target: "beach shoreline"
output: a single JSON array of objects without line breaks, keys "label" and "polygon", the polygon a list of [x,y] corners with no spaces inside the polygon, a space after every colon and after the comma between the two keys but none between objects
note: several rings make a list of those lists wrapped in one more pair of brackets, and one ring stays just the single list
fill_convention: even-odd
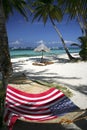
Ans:
[{"label": "beach shoreline", "polygon": [[[33,57],[15,58],[11,59],[13,67],[13,69],[14,73],[18,74],[21,73],[25,74],[28,79],[33,81],[38,80],[45,82],[54,83],[56,83],[63,86],[67,87],[73,94],[73,96],[71,98],[74,103],[82,109],[86,109],[87,107],[87,74],[87,62],[80,61],[76,62],[70,62],[66,54],[64,54],[60,55],[44,56],[44,59],[47,60],[51,61],[54,63],[52,64],[42,66],[34,65],[32,64],[35,62],[40,62],[40,56]],[[80,56],[76,53],[73,53],[74,58],[75,57],[79,57]]]}]

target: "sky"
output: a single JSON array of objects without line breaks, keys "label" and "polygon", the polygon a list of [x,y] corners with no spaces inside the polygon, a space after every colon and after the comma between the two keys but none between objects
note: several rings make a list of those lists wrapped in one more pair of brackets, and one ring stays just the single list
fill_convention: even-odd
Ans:
[{"label": "sky", "polygon": [[[31,16],[27,22],[21,15],[16,12],[15,11],[14,16],[10,16],[6,24],[7,32],[8,37],[9,45],[15,47],[35,47],[39,45],[40,43],[44,43],[45,44],[49,47],[60,47],[62,44],[60,39],[58,35],[53,27],[49,19],[45,26],[42,21],[38,22],[38,21],[31,22]],[[82,35],[80,27],[76,20],[71,21],[67,22],[66,19],[65,17],[64,20],[60,23],[55,22],[60,31],[67,45],[70,45],[72,43],[78,42],[78,37]]]}]

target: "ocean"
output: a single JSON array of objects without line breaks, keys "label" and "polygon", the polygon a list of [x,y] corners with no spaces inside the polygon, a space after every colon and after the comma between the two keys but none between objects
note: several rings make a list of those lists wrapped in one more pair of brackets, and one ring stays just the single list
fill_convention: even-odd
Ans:
[{"label": "ocean", "polygon": [[[42,52],[36,52],[33,50],[24,49],[22,50],[18,49],[20,50],[10,50],[10,54],[11,58],[15,58],[26,57],[41,56],[42,54]],[[50,52],[43,52],[44,57],[46,54],[46,56],[53,55],[58,55],[66,53],[65,50],[61,49],[56,49],[58,50],[50,50]],[[69,52],[72,53],[77,53],[81,50],[77,49],[69,49]]]}]

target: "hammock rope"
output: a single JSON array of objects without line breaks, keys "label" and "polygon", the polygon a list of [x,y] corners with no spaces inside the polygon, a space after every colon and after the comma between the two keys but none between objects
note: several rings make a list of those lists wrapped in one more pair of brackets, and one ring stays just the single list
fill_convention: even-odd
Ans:
[{"label": "hammock rope", "polygon": [[[77,118],[72,120],[63,118],[64,119],[60,119],[62,120],[57,124],[63,124],[64,123],[68,124],[73,123],[77,121],[84,120],[82,119],[87,119],[87,115],[85,115],[83,116],[81,118],[81,116]],[[82,112],[86,112],[87,111],[87,107],[86,109],[79,110]]]}]

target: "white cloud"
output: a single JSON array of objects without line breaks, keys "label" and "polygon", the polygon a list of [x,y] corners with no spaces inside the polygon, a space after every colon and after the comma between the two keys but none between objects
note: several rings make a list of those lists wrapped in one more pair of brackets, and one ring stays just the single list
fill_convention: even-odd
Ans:
[{"label": "white cloud", "polygon": [[76,42],[72,41],[65,40],[66,45],[67,44],[71,44]]},{"label": "white cloud", "polygon": [[[61,44],[63,42],[59,41],[49,41],[48,44]],[[63,41],[67,44],[77,43],[75,41],[65,40]]]},{"label": "white cloud", "polygon": [[36,43],[41,44],[46,42],[42,40],[41,40],[36,42]]},{"label": "white cloud", "polygon": [[10,44],[14,45],[18,45],[22,43],[18,40],[11,42]]},{"label": "white cloud", "polygon": [[48,44],[57,44],[61,42],[55,41],[49,41]]}]

